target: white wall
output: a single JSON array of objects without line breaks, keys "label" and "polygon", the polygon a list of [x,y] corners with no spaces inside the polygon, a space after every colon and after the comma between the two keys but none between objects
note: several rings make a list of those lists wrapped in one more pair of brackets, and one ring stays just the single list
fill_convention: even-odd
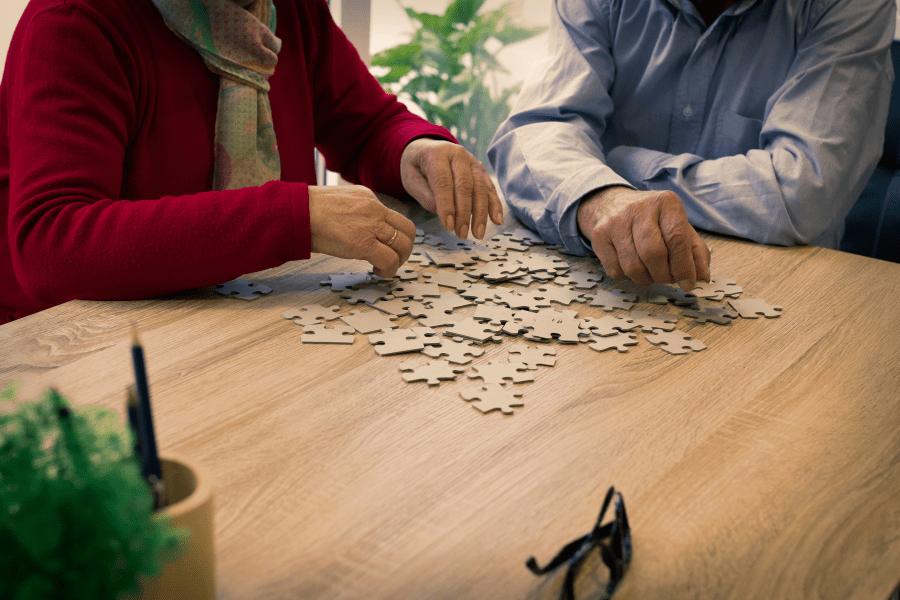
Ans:
[{"label": "white wall", "polygon": [[29,0],[1,0],[3,5],[0,11],[0,76],[2,74],[5,63],[6,55],[13,32],[18,21]]}]

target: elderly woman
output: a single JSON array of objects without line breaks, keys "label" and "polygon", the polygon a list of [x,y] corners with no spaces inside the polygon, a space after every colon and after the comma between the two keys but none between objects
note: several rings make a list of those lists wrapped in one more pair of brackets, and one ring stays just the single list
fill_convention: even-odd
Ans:
[{"label": "elderly woman", "polygon": [[[381,89],[332,19],[324,0],[31,0],[13,36],[0,93],[0,206],[8,222],[0,234],[0,324],[71,299],[135,299],[215,284],[318,252],[370,261],[378,275],[391,276],[411,253],[416,228],[408,219],[380,204],[371,190],[414,198],[459,236],[483,236],[487,219],[502,222],[500,202],[483,166],[444,129],[421,120]],[[313,149],[319,148],[329,168],[360,186],[317,187]]]}]

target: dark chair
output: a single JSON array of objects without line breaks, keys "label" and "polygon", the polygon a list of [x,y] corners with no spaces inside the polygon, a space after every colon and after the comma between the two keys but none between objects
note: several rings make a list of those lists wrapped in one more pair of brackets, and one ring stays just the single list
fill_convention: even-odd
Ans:
[{"label": "dark chair", "polygon": [[890,47],[895,74],[895,80],[890,103],[883,153],[879,163],[861,195],[851,210],[845,222],[845,232],[840,248],[844,251],[900,263],[900,42],[895,40]]}]

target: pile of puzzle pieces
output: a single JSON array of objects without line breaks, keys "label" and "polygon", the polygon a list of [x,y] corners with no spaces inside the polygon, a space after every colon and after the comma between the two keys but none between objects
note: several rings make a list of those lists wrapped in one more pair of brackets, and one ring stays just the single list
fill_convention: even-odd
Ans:
[{"label": "pile of puzzle pieces", "polygon": [[[400,364],[401,377],[408,382],[425,382],[432,387],[466,373],[469,378],[482,380],[478,387],[460,392],[462,398],[484,413],[497,410],[509,415],[524,404],[518,384],[533,381],[539,367],[554,367],[557,353],[553,346],[516,343],[509,345],[509,361],[466,367],[485,352],[485,346],[514,338],[536,343],[584,344],[598,353],[613,349],[623,353],[639,343],[638,332],[650,343],[673,355],[705,350],[706,345],[675,327],[679,316],[638,310],[638,294],[602,287],[604,272],[572,269],[557,248],[547,247],[551,254],[534,249],[544,243],[529,230],[519,229],[499,234],[484,243],[461,240],[448,233],[426,235],[419,230],[411,260],[391,279],[382,279],[369,272],[331,274],[322,284],[330,286],[351,310],[342,313],[339,306],[305,305],[282,312],[282,317],[302,327],[301,343],[354,344],[357,334],[366,335],[378,355],[421,354]],[[734,280],[716,277],[709,282],[700,282],[690,294],[670,285],[654,285],[641,291],[642,301],[672,309],[680,308],[684,317],[727,327],[735,318],[779,317],[783,308],[758,299],[741,298],[743,290]],[[272,291],[265,286],[239,280],[217,287],[217,293],[252,300]],[[592,306],[609,315],[579,318],[577,304]],[[415,326],[400,328],[395,322],[404,315],[418,320]],[[465,317],[457,309],[474,306]],[[701,306],[700,299],[723,304]]]}]

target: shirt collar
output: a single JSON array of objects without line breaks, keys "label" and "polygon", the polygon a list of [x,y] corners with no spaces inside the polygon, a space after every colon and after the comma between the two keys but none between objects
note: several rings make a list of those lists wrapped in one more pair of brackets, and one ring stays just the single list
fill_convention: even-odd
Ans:
[{"label": "shirt collar", "polygon": [[[742,14],[748,10],[760,0],[742,0],[742,1],[728,8],[723,14],[731,16]],[[683,10],[683,2],[689,2],[689,0],[660,0],[663,2],[670,4],[679,10]]]}]

